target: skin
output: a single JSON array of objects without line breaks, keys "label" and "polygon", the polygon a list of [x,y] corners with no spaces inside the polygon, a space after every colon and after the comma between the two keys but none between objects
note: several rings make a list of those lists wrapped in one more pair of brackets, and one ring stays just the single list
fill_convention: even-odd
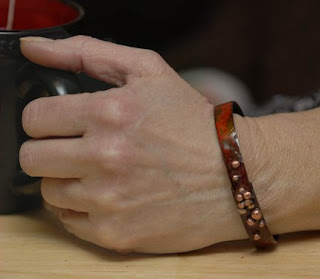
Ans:
[{"label": "skin", "polygon": [[[33,139],[23,143],[20,152],[20,164],[28,175],[44,177],[41,188],[46,207],[60,219],[66,230],[80,238],[106,248],[120,252],[169,253],[184,252],[202,248],[218,242],[248,238],[234,204],[226,171],[217,139],[213,117],[213,105],[203,96],[186,83],[159,55],[151,51],[127,47],[82,36],[60,40],[46,40],[42,38],[26,38],[21,41],[21,50],[26,57],[35,63],[49,67],[76,72],[82,71],[93,77],[118,86],[107,91],[36,99],[27,105],[23,112],[23,128]],[[307,112],[276,115],[257,118],[244,118],[234,115],[243,157],[266,220],[272,233],[277,234],[296,231],[320,229],[320,221],[318,217],[320,192],[319,179],[319,159],[320,109],[315,109]]]}]

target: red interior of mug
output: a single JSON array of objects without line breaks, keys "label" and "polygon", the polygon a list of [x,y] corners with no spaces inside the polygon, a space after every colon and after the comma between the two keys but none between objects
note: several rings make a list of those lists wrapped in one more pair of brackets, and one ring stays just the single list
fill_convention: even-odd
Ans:
[{"label": "red interior of mug", "polygon": [[[13,23],[12,30],[26,30],[41,29],[59,26],[72,22],[78,18],[80,14],[78,9],[59,0],[15,0],[15,8],[14,19]],[[8,14],[9,4],[9,0],[0,0],[0,27],[2,30],[6,29]]]}]

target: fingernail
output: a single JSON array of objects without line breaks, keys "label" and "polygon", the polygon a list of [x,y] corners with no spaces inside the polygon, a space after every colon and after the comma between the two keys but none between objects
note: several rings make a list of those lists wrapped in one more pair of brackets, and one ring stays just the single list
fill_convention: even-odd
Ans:
[{"label": "fingernail", "polygon": [[30,36],[28,37],[24,37],[20,38],[20,41],[27,42],[49,42],[54,40],[48,38],[42,37],[34,37]]}]

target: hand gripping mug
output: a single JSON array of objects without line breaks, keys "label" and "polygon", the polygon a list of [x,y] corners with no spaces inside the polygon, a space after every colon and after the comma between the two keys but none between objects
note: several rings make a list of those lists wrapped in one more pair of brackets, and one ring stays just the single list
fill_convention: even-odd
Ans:
[{"label": "hand gripping mug", "polygon": [[22,143],[28,139],[22,128],[21,121],[22,111],[26,104],[36,98],[47,96],[92,92],[103,89],[108,89],[107,85],[95,81],[82,74],[75,74],[68,72],[45,68],[34,64],[24,58],[20,51],[20,38],[27,36],[41,36],[56,39],[69,37],[75,28],[79,28],[84,12],[83,8],[70,0],[39,0],[17,1],[12,6],[12,0],[0,0],[0,214],[12,213],[38,206],[41,201],[40,188],[41,178],[30,177],[23,172],[19,164],[19,150]]}]

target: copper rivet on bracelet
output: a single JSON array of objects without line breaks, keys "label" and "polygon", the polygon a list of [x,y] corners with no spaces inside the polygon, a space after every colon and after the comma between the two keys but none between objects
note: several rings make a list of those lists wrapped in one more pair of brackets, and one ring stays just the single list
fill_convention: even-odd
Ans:
[{"label": "copper rivet on bracelet", "polygon": [[255,236],[253,237],[255,241],[257,241],[261,239],[261,238],[260,234],[257,233],[253,235]]},{"label": "copper rivet on bracelet", "polygon": [[242,209],[245,208],[245,203],[243,202],[241,202],[237,204],[238,208]]},{"label": "copper rivet on bracelet", "polygon": [[265,226],[265,221],[263,220],[261,220],[259,224],[259,227],[262,228]]},{"label": "copper rivet on bracelet", "polygon": [[234,169],[238,168],[240,166],[240,162],[236,160],[231,163],[231,164]]},{"label": "copper rivet on bracelet", "polygon": [[257,208],[253,210],[251,216],[253,219],[257,220],[261,219],[262,215],[259,209],[257,209]]},{"label": "copper rivet on bracelet", "polygon": [[251,218],[248,218],[247,220],[247,224],[250,226],[254,226],[256,223],[256,221]]},{"label": "copper rivet on bracelet", "polygon": [[238,209],[238,212],[242,215],[248,212],[247,211],[246,209],[245,209]]},{"label": "copper rivet on bracelet", "polygon": [[233,175],[232,180],[235,182],[239,180],[240,176],[238,175]]},{"label": "copper rivet on bracelet", "polygon": [[247,207],[249,208],[247,209],[251,209],[255,208],[255,204],[253,203]]},{"label": "copper rivet on bracelet", "polygon": [[244,201],[245,205],[249,207],[249,206],[253,204],[253,201],[249,199]]},{"label": "copper rivet on bracelet", "polygon": [[246,190],[244,189],[246,188],[240,187],[239,190],[239,192],[243,194]]},{"label": "copper rivet on bracelet", "polygon": [[242,194],[237,194],[236,198],[238,202],[239,201],[240,202],[244,200],[242,199],[244,199]]},{"label": "copper rivet on bracelet", "polygon": [[251,198],[252,196],[251,192],[247,191],[244,193],[243,194],[244,198],[247,200]]}]

